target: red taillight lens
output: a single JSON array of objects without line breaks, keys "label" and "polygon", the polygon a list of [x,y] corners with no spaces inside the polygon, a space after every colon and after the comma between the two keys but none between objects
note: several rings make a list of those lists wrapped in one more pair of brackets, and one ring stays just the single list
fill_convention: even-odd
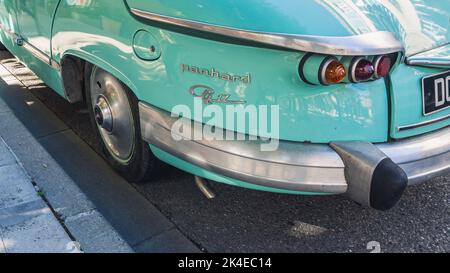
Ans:
[{"label": "red taillight lens", "polygon": [[352,66],[352,75],[353,81],[357,82],[366,81],[370,79],[371,79],[375,72],[375,70],[374,66],[371,62],[367,60],[362,58],[357,58]]},{"label": "red taillight lens", "polygon": [[375,71],[375,76],[376,78],[380,78],[384,77],[388,75],[392,67],[392,60],[390,57],[386,56],[379,56],[374,59]]}]

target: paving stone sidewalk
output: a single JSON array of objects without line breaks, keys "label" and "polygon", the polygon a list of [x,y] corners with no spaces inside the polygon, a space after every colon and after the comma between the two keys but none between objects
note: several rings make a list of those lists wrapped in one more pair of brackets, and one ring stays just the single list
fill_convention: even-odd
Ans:
[{"label": "paving stone sidewalk", "polygon": [[[56,115],[60,111],[75,110],[54,92],[45,86],[39,78],[7,52],[0,52],[0,135],[18,158],[35,185],[39,186],[45,193],[45,198],[53,209],[58,218],[75,240],[80,243],[81,250],[86,253],[172,252],[179,253],[201,251],[193,242],[177,229],[176,225],[129,183],[112,170],[108,164],[83,140]],[[49,93],[58,96],[54,102],[62,109],[53,111],[37,97]],[[76,119],[81,115],[87,115],[76,111],[69,114]]]},{"label": "paving stone sidewalk", "polygon": [[26,173],[20,163],[1,137],[0,139],[0,253],[63,253],[80,252],[77,246],[77,243],[72,241],[69,235],[65,230],[42,197],[44,193],[34,186],[30,178]]}]

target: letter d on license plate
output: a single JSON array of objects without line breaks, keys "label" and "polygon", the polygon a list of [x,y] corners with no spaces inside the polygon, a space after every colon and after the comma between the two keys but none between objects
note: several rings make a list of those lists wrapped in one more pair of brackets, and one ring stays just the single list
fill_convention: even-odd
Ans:
[{"label": "letter d on license plate", "polygon": [[428,115],[442,110],[450,107],[450,71],[448,72],[442,73],[426,77],[422,79],[423,108],[423,114]]}]

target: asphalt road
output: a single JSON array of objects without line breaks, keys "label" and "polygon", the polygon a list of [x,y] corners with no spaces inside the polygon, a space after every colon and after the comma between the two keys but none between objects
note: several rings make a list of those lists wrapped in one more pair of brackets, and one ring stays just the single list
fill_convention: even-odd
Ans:
[{"label": "asphalt road", "polygon": [[[213,187],[217,194],[215,200],[207,200],[196,187],[192,176],[167,165],[162,175],[151,182],[133,185],[137,190],[175,224],[181,232],[207,252],[370,252],[367,248],[368,243],[374,241],[379,243],[383,252],[450,252],[450,175],[408,189],[397,207],[387,212],[379,212],[362,207],[341,196],[332,196],[320,197],[284,195],[248,190],[215,183]],[[87,112],[82,105],[71,105],[49,89],[29,90],[83,140],[92,146],[92,132]]]}]

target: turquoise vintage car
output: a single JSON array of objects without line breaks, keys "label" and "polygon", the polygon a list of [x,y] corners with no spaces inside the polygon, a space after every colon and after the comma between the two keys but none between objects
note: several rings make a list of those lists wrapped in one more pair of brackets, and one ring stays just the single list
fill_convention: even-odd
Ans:
[{"label": "turquoise vintage car", "polygon": [[210,180],[258,190],[296,194],[346,194],[358,203],[380,210],[389,209],[397,203],[406,187],[446,173],[450,168],[450,2],[429,0],[307,0],[227,0],[219,1],[197,0],[184,1],[174,0],[0,0],[0,42],[70,103],[86,102],[90,110],[92,122],[107,161],[127,179],[134,182],[150,180],[160,168],[160,160],[193,174],[202,190],[209,193],[205,180]]}]

